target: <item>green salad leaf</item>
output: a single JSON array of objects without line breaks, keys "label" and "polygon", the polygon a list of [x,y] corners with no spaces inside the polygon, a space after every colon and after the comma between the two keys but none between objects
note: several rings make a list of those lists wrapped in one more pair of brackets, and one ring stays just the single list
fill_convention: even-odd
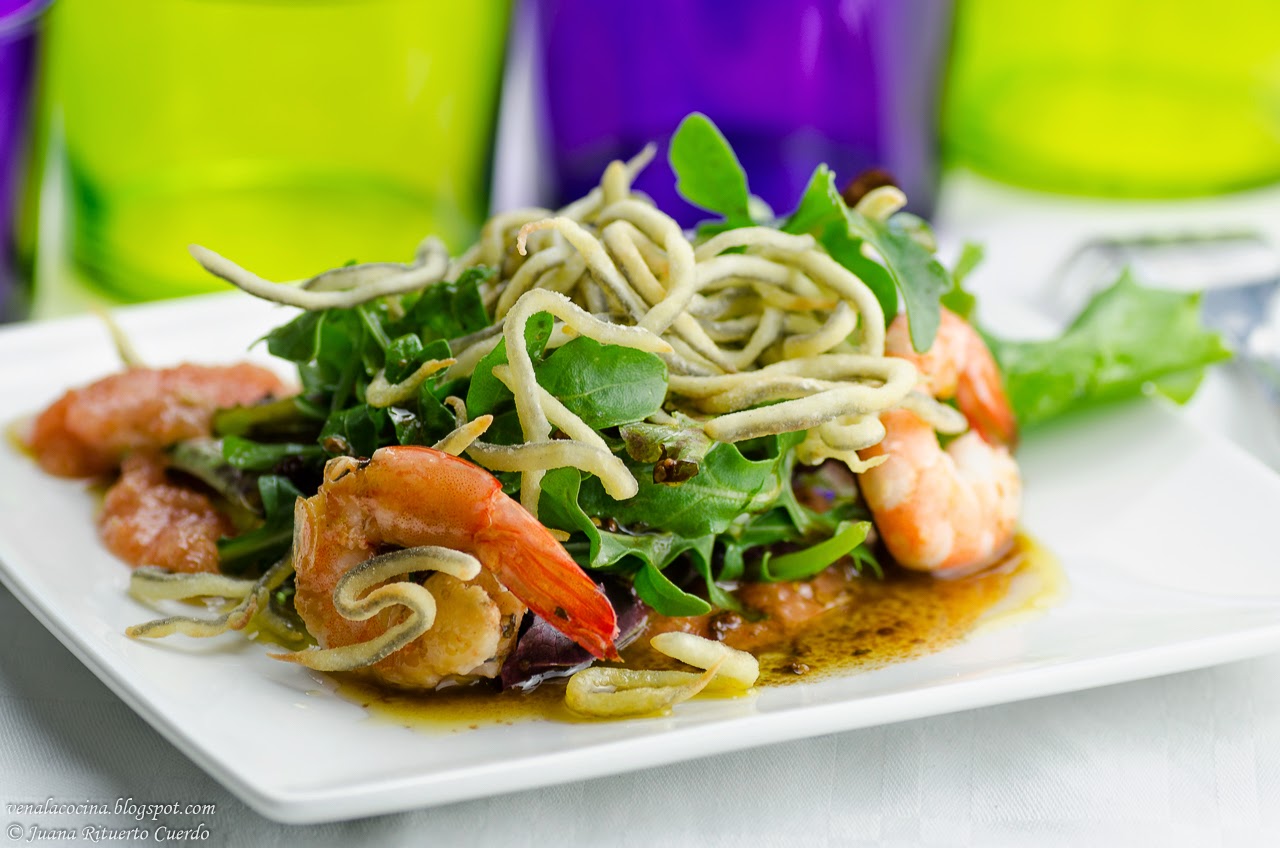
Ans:
[{"label": "green salad leaf", "polygon": [[896,216],[885,223],[868,218],[853,210],[846,210],[850,234],[861,238],[878,253],[901,295],[908,319],[912,346],[918,351],[927,351],[932,344],[940,321],[940,296],[951,288],[950,278],[946,270],[933,254],[915,238],[909,229],[895,225]]},{"label": "green salad leaf", "polygon": [[813,234],[835,260],[859,277],[874,293],[885,315],[886,323],[893,320],[898,311],[899,295],[894,278],[886,268],[864,253],[862,238],[851,232],[847,217],[848,209],[836,185],[834,173],[825,165],[819,165],[814,172],[796,210],[780,225],[783,231],[795,234]]},{"label": "green salad leaf", "polygon": [[847,207],[836,184],[834,172],[824,163],[816,167],[796,208],[779,226],[782,231],[794,234],[819,233],[834,222],[839,223]]},{"label": "green salad leaf", "polygon": [[769,582],[807,579],[815,575],[860,546],[865,540],[871,528],[870,521],[840,522],[830,538],[804,549],[773,557],[770,551],[765,552],[760,563],[760,573],[763,580]]},{"label": "green salad leaf", "polygon": [[[636,497],[621,502],[608,497],[598,480],[573,469],[557,469],[544,476],[538,515],[549,526],[585,536],[587,549],[575,552],[585,567],[632,575],[640,598],[665,615],[696,615],[709,610],[708,602],[661,574],[678,560],[688,562],[700,577],[708,599],[718,608],[737,608],[737,603],[716,581],[735,578],[713,573],[714,547],[735,535],[752,516],[772,509],[781,500],[792,498],[790,485],[791,453],[801,434],[790,434],[760,440],[754,447],[765,455],[758,459],[747,459],[738,445],[712,443],[696,476],[676,485],[654,481],[653,463],[627,462],[641,488]],[[780,538],[792,540],[802,536],[790,523]]]},{"label": "green salad leaf", "polygon": [[[627,533],[612,519],[591,518],[578,502],[584,476],[576,469],[560,468],[547,473],[543,479],[539,510],[540,519],[547,526],[581,534],[586,540],[585,551],[571,541],[567,547],[584,568],[628,575],[647,569],[659,572],[685,555],[709,568],[714,535],[690,538],[669,532]],[[696,595],[677,588],[669,579],[656,580],[651,573],[647,580],[636,585],[637,593],[650,606],[667,615],[695,615],[708,611],[707,603]]]},{"label": "green salad leaf", "polygon": [[976,297],[963,287],[963,283],[969,274],[984,258],[984,251],[981,246],[967,241],[963,246],[959,257],[951,273],[952,287],[940,299],[941,305],[968,321],[972,319],[976,306]]},{"label": "green salad leaf", "polygon": [[[912,345],[920,352],[931,347],[940,319],[939,298],[952,288],[951,277],[921,236],[921,219],[900,213],[886,223],[868,218],[846,204],[837,189],[834,175],[826,165],[820,165],[813,174],[796,210],[780,226],[785,232],[813,234],[833,257],[860,278],[874,292],[884,311],[886,321],[890,321],[898,314],[899,294],[909,320]],[[868,249],[873,250],[879,261],[868,254]]]},{"label": "green salad leaf", "polygon": [[669,162],[677,177],[677,191],[694,206],[723,215],[726,228],[749,226],[753,223],[749,209],[750,200],[746,175],[735,153],[719,129],[704,114],[694,112],[681,122],[671,140],[669,148]]},{"label": "green salad leaf", "polygon": [[[718,579],[722,581],[734,581],[746,578],[767,582],[804,578],[815,574],[845,555],[861,552],[866,555],[855,558],[860,572],[869,567],[879,575],[879,564],[849,529],[850,525],[860,525],[869,521],[870,515],[860,501],[850,480],[837,491],[822,480],[825,472],[821,467],[796,474],[792,469],[793,463],[788,461],[785,477],[790,483],[770,510],[737,524],[718,540],[722,548],[721,568]],[[797,487],[808,488],[816,485],[829,493],[831,499],[825,510],[820,512],[800,503],[796,493]],[[777,546],[787,546],[792,557],[781,569],[769,565],[770,552]],[[834,554],[836,550],[848,546],[844,554]]]},{"label": "green salad leaf", "polygon": [[238,436],[228,435],[222,439],[222,456],[231,467],[241,470],[254,471],[268,471],[274,468],[287,458],[297,458],[305,460],[319,460],[324,455],[319,445],[288,442],[261,443]]},{"label": "green salad leaf", "polygon": [[1150,383],[1179,402],[1187,400],[1201,380],[1206,366],[1231,357],[1219,336],[1202,325],[1199,314],[1199,296],[1142,287],[1126,272],[1115,284],[1097,294],[1059,338],[1046,341],[1006,341],[991,336],[988,340],[1000,365],[1015,414],[1023,427],[1038,424],[1072,410],[1137,395]]},{"label": "green salad leaf", "polygon": [[654,354],[618,345],[603,345],[589,338],[579,337],[558,348],[536,367],[537,382],[595,430],[643,420],[661,409],[667,390],[667,369],[665,363]]},{"label": "green salad leaf", "polygon": [[709,603],[696,596],[682,590],[669,580],[660,569],[651,564],[647,564],[633,575],[633,585],[639,597],[661,614],[671,616],[691,616],[700,615],[711,611],[712,607]]},{"label": "green salad leaf", "polygon": [[214,414],[212,425],[214,434],[220,436],[233,435],[246,437],[303,441],[313,441],[318,431],[318,422],[322,422],[325,416],[313,413],[313,406],[298,395],[248,406],[238,406],[221,409]]},{"label": "green salad leaf", "polygon": [[494,269],[480,267],[465,270],[456,282],[441,282],[426,289],[408,309],[403,318],[394,324],[397,334],[410,333],[420,334],[424,340],[442,339],[447,340],[455,339],[483,329],[491,324],[478,288],[480,284],[492,278],[497,273]]},{"label": "green salad leaf", "polygon": [[648,464],[629,464],[639,484],[638,494],[624,501],[617,501],[607,495],[597,479],[589,478],[583,485],[580,501],[587,514],[610,517],[627,527],[660,529],[688,537],[722,533],[741,515],[759,512],[772,506],[790,482],[783,479],[782,471],[788,467],[787,454],[803,438],[803,433],[790,433],[764,440],[768,443],[767,456],[758,460],[747,459],[740,444],[717,443],[707,452],[695,477],[676,486],[653,482],[653,467]]},{"label": "green salad leaf", "polygon": [[220,539],[217,543],[222,571],[231,574],[244,574],[263,569],[278,560],[287,553],[293,537],[293,519],[295,502],[302,494],[287,477],[276,475],[264,475],[258,478],[258,488],[265,515],[263,525],[238,536]]},{"label": "green salad leaf", "polygon": [[388,412],[382,409],[360,404],[333,413],[326,422],[319,437],[321,445],[331,454],[342,454],[367,458],[379,447],[387,442],[394,431]]},{"label": "green salad leaf", "polygon": [[309,362],[315,357],[320,341],[319,332],[329,313],[326,311],[303,312],[289,322],[273,329],[265,337],[268,350],[272,355],[297,363]]},{"label": "green salad leaf", "polygon": [[[482,415],[491,413],[503,406],[514,403],[514,395],[491,373],[494,367],[508,363],[506,341],[504,337],[498,342],[497,346],[482,358],[473,371],[465,400],[469,418],[473,419]],[[540,359],[553,329],[553,317],[547,313],[537,313],[528,320],[525,327],[525,344],[530,357],[536,364]]]},{"label": "green salad leaf", "polygon": [[233,505],[249,513],[261,514],[262,506],[257,481],[258,475],[234,467],[224,458],[222,440],[210,438],[196,438],[179,442],[168,451],[168,467],[195,477]]},{"label": "green salad leaf", "polygon": [[629,456],[637,462],[653,464],[653,482],[675,484],[685,482],[698,474],[706,455],[715,444],[695,422],[685,420],[677,412],[675,425],[639,422],[622,427],[619,431]]}]

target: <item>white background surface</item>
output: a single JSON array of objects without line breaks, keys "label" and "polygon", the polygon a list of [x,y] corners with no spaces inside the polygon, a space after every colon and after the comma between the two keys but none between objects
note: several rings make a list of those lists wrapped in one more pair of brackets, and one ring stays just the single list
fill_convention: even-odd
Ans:
[{"label": "white background surface", "polygon": [[[138,824],[123,816],[10,814],[5,805],[51,798],[60,802],[217,803],[213,816],[163,816],[140,826],[181,828],[205,823],[208,845],[680,845],[1198,846],[1280,845],[1280,655],[1136,683],[758,749],[632,774],[376,819],[313,827],[288,827],[265,820],[233,798],[144,723],[89,673],[6,592],[0,588],[0,843],[10,824],[77,828],[90,822],[123,829]],[[972,279],[985,299],[1033,298],[1061,260],[1088,235],[1234,223],[1259,228],[1280,243],[1280,191],[1272,190],[1223,199],[1156,206],[1046,198],[1006,189],[960,173],[950,177],[939,214],[939,232],[951,246],[968,237],[987,243],[988,262]],[[1280,413],[1266,407],[1247,378],[1228,367],[1206,385],[1190,413],[1280,470]]]}]

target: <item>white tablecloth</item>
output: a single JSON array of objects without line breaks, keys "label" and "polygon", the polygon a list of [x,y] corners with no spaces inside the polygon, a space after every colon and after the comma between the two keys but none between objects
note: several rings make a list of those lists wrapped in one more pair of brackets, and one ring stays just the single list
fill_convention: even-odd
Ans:
[{"label": "white tablecloth", "polygon": [[[1162,678],[726,755],[659,769],[394,816],[318,827],[288,827],[265,820],[238,802],[150,728],[90,674],[10,596],[0,588],[0,825],[16,845],[32,834],[24,827],[138,826],[180,828],[205,825],[204,845],[559,845],[781,845],[998,846],[1157,845],[1161,846],[1280,845],[1280,655]],[[1207,221],[1259,226],[1280,242],[1280,192],[1262,192],[1221,201],[1157,206],[1038,198],[961,175],[951,178],[939,213],[940,231],[950,245],[972,237],[987,242],[989,262],[972,280],[989,301],[1029,295],[1085,235]],[[1190,414],[1280,469],[1280,416],[1261,405],[1255,386],[1228,370],[1209,381]],[[138,822],[120,815],[39,815],[10,812],[9,804],[49,800],[57,802],[213,803],[215,813]]]}]

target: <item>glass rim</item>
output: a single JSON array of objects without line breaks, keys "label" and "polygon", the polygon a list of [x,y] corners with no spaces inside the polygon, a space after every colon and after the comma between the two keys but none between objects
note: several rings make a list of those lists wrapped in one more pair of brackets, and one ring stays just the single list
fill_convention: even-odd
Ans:
[{"label": "glass rim", "polygon": [[0,40],[4,40],[12,36],[21,34],[32,26],[45,12],[54,0],[27,0],[6,12],[0,13]]}]

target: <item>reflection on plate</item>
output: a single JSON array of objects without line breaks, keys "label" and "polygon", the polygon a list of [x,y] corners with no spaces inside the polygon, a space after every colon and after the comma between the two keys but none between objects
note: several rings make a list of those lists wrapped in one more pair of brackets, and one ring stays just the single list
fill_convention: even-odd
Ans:
[{"label": "reflection on plate", "polygon": [[[255,809],[279,821],[310,822],[357,817],[621,772],[708,754],[1195,668],[1280,648],[1280,573],[1265,535],[1280,508],[1280,479],[1237,449],[1197,430],[1161,403],[1141,402],[1062,422],[1028,438],[1020,459],[1027,479],[1024,525],[1060,559],[1071,587],[1067,599],[1046,614],[983,630],[956,647],[915,660],[844,677],[761,690],[752,698],[690,702],[672,717],[609,723],[517,722],[463,733],[429,734],[377,720],[298,667],[268,660],[265,646],[228,639],[137,644],[123,637],[125,627],[149,616],[125,591],[128,572],[100,547],[92,519],[96,501],[84,484],[48,478],[6,440],[0,454],[0,578],[51,631],[146,720]],[[151,364],[241,359],[248,344],[286,317],[280,309],[231,294],[124,310],[119,321]],[[0,385],[6,417],[37,411],[65,389],[115,370],[108,334],[94,318],[79,318],[0,332]]]}]

